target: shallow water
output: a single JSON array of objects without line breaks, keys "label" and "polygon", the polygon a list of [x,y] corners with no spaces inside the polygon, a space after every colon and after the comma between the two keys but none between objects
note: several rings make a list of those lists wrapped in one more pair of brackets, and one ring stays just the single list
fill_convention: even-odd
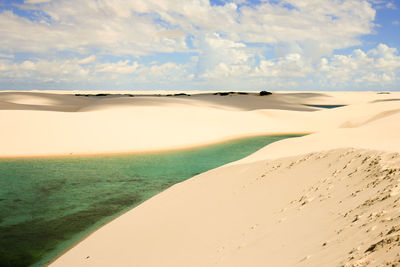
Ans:
[{"label": "shallow water", "polygon": [[299,135],[282,135],[246,138],[193,149],[156,153],[103,156],[44,158],[14,159],[0,159],[0,266],[36,266],[46,264],[94,230],[107,222],[174,184],[185,180],[195,175],[244,157],[272,142]]}]

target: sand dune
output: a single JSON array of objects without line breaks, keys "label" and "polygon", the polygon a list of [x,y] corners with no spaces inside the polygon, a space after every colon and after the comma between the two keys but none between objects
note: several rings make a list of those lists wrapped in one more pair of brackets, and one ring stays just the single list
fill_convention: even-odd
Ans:
[{"label": "sand dune", "polygon": [[56,261],[52,266],[239,266],[364,266],[368,264],[374,266],[398,264],[400,251],[399,174],[400,154],[348,148],[344,148],[285,158],[222,167],[197,176],[162,193],[103,227]]},{"label": "sand dune", "polygon": [[400,152],[400,111],[388,116],[382,116],[381,119],[373,120],[368,123],[363,124],[359,127],[347,128],[340,128],[321,131],[301,138],[301,142],[295,139],[282,140],[272,144],[256,152],[252,156],[236,162],[235,164],[250,162],[271,158],[283,157],[324,150],[327,150],[344,147],[349,147],[370,149],[388,151],[395,151]]},{"label": "sand dune", "polygon": [[[141,96],[78,97],[71,95],[56,94],[8,93],[0,94],[0,119],[2,127],[0,134],[0,155],[6,156],[138,151],[196,145],[246,135],[275,133],[314,132],[310,135],[280,141],[267,146],[246,158],[199,175],[172,187],[135,208],[98,230],[55,261],[52,266],[395,266],[400,265],[400,100],[399,93],[379,94],[372,92],[357,93],[353,92],[303,93],[279,93],[263,98],[253,95],[214,96],[213,94],[169,97]],[[335,109],[312,107],[306,105],[346,105]]]},{"label": "sand dune", "polygon": [[[70,155],[99,153],[136,152],[186,147],[206,144],[239,137],[263,134],[290,133],[308,133],[335,129],[339,127],[356,127],[381,117],[394,114],[399,110],[399,101],[385,101],[399,98],[399,94],[355,93],[347,95],[343,93],[276,93],[270,96],[240,95],[219,96],[211,93],[187,96],[134,96],[127,94],[104,96],[76,96],[72,94],[21,92],[1,92],[0,97],[0,123],[2,127],[0,134],[0,156]],[[325,109],[307,106],[309,104],[343,104],[348,106],[334,109]]]}]

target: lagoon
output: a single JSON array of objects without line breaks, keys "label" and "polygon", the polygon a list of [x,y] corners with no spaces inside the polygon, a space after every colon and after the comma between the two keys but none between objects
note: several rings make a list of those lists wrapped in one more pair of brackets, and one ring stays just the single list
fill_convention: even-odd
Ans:
[{"label": "lagoon", "polygon": [[287,138],[296,137],[300,135],[280,135],[278,136],[262,136],[245,138],[197,148],[154,153],[69,157],[6,159],[0,159],[0,266],[40,266],[49,262],[99,227],[171,186],[203,172],[243,158],[270,143]]}]

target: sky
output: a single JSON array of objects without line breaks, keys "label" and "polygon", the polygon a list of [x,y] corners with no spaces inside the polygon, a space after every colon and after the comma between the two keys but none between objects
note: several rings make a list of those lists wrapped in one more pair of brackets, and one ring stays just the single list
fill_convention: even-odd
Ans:
[{"label": "sky", "polygon": [[212,90],[376,90],[381,91],[400,90],[400,0],[172,0],[0,0],[0,90]]}]

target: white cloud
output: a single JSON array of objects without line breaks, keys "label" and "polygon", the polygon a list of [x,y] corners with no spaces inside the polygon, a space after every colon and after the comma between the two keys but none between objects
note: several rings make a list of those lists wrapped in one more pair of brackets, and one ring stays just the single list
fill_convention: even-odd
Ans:
[{"label": "white cloud", "polygon": [[377,9],[395,9],[397,8],[393,1],[391,0],[366,0],[369,2]]},{"label": "white cloud", "polygon": [[400,67],[400,57],[396,48],[391,48],[384,44],[379,44],[377,47],[365,53],[359,49],[353,51],[352,55],[335,55],[329,59],[323,57],[319,66],[320,78],[321,82],[331,85],[332,87],[349,86],[369,86],[375,84],[379,85],[396,82]]},{"label": "white cloud", "polygon": [[19,16],[9,11],[3,11],[0,15],[0,25],[4,25],[0,30],[0,51],[25,52],[38,52],[43,53],[50,50],[63,51],[73,51],[81,53],[89,52],[92,48],[104,53],[118,55],[125,54],[142,55],[154,52],[164,52],[183,51],[187,50],[183,35],[163,35],[158,33],[169,29],[155,23],[152,15],[134,14],[129,6],[124,5],[122,1],[105,2],[101,1],[82,1],[72,0],[70,1],[60,1],[42,4],[39,8],[50,17],[35,21]]},{"label": "white cloud", "polygon": [[82,59],[76,58],[69,60],[59,60],[51,61],[45,60],[31,61],[27,60],[20,63],[14,63],[10,60],[0,60],[0,80],[6,80],[21,81],[28,80],[43,82],[53,82],[57,83],[64,82],[89,82],[95,84],[100,84],[104,82],[115,81],[126,85],[138,83],[161,81],[169,82],[170,81],[185,81],[194,77],[187,72],[187,65],[182,65],[171,62],[158,65],[147,66],[138,64],[136,61],[127,60],[115,62],[97,63],[93,55]]},{"label": "white cloud", "polygon": [[[211,51],[209,55],[201,55],[199,58],[194,57],[192,62],[185,64],[178,64],[171,62],[161,64],[143,65],[135,61],[125,60],[114,62],[99,63],[94,55],[86,57],[67,60],[39,60],[35,61],[27,60],[16,64],[10,59],[0,59],[0,80],[22,81],[27,80],[58,83],[65,82],[87,82],[100,85],[106,82],[114,81],[127,87],[139,84],[176,84],[189,82],[205,88],[227,86],[238,89],[250,89],[267,87],[278,89],[303,88],[319,85],[325,88],[337,89],[346,88],[354,89],[359,88],[364,89],[376,86],[395,84],[399,82],[400,62],[400,56],[398,50],[382,44],[368,51],[356,49],[349,55],[335,55],[321,58],[318,63],[314,63],[309,59],[298,53],[293,53],[279,58],[254,60],[257,54],[244,45],[222,39],[219,35],[207,36],[204,41]],[[206,57],[208,62],[212,62],[198,76],[194,75],[195,64],[200,61],[202,56]],[[219,56],[209,59],[210,54]]]},{"label": "white cloud", "polygon": [[70,82],[79,81],[88,78],[89,70],[79,65],[79,60],[75,59],[73,60],[66,60],[62,61],[58,60],[52,61],[40,60],[36,62],[27,60],[20,63],[14,63],[8,60],[0,61],[0,78],[5,79],[19,80],[30,79],[45,82]]},{"label": "white cloud", "polygon": [[133,73],[137,70],[138,66],[138,63],[136,62],[131,63],[128,59],[124,61],[120,61],[115,63],[108,63],[100,64],[96,66],[96,72],[106,72],[110,73],[127,74]]},{"label": "white cloud", "polygon": [[[395,7],[392,1],[372,0],[348,0],[344,1],[328,0],[298,0],[264,1],[251,5],[244,0],[231,1],[213,7],[208,0],[189,1],[185,0],[115,0],[111,1],[97,0],[82,1],[78,0],[27,0],[19,7],[35,13],[35,19],[29,19],[8,11],[0,11],[0,78],[17,80],[29,77],[33,79],[58,82],[79,81],[92,82],[116,80],[124,84],[190,81],[195,84],[207,84],[210,80],[216,85],[218,80],[240,87],[271,85],[284,88],[306,87],[313,83],[326,85],[332,88],[354,84],[395,83],[398,79],[400,59],[397,50],[382,44],[369,51],[356,50],[348,55],[334,55],[335,50],[361,45],[360,37],[374,32],[375,7],[391,8]],[[186,53],[186,63],[168,62],[162,59],[148,64],[143,64],[142,56],[176,52]],[[26,61],[13,58],[13,53],[24,52],[28,57]],[[71,59],[67,55],[75,55]]]},{"label": "white cloud", "polygon": [[386,5],[386,8],[393,9],[397,9],[396,5],[392,2],[388,2]]},{"label": "white cloud", "polygon": [[138,75],[134,81],[141,82],[156,82],[154,81],[169,82],[176,81],[183,82],[189,79],[193,78],[193,75],[188,74],[187,65],[182,65],[170,62],[159,65],[147,66],[142,66],[138,71]]},{"label": "white cloud", "polygon": [[53,0],[24,0],[24,3],[29,4],[35,4],[44,3],[52,1]]},{"label": "white cloud", "polygon": [[259,65],[255,70],[254,75],[266,77],[291,78],[298,77],[304,77],[308,74],[313,71],[312,67],[310,62],[304,58],[299,54],[293,53],[295,54],[290,54],[280,58],[276,60],[262,60]]},{"label": "white cloud", "polygon": [[358,37],[372,32],[375,14],[375,10],[365,1],[300,1],[288,0],[283,3],[292,5],[294,9],[289,9],[282,6],[267,3],[255,9],[248,7],[242,9],[243,17],[242,22],[246,22],[240,25],[242,39],[247,41],[264,42],[272,44],[283,45],[293,48],[286,51],[286,54],[302,52],[308,56],[318,54],[318,56],[331,54],[333,50],[343,48],[360,44]]},{"label": "white cloud", "polygon": [[198,45],[200,51],[197,63],[197,76],[205,78],[216,77],[221,76],[225,77],[244,72],[249,69],[249,60],[256,55],[253,51],[249,50],[245,44],[222,38],[219,34],[206,34],[199,40]]},{"label": "white cloud", "polygon": [[90,63],[95,62],[96,58],[96,56],[95,55],[91,55],[78,61],[78,64],[86,64]]},{"label": "white cloud", "polygon": [[[284,0],[281,4],[267,1],[251,7],[244,5],[238,7],[234,2],[228,2],[222,6],[211,6],[208,0],[189,1],[183,0],[172,0],[168,1],[148,0],[81,1],[77,0],[45,2],[41,0],[30,0],[25,8],[39,9],[48,16],[34,22],[5,10],[0,15],[0,25],[7,25],[1,29],[0,51],[45,52],[50,49],[88,52],[91,48],[100,49],[100,53],[139,55],[143,55],[155,52],[189,51],[184,38],[190,35],[200,41],[206,33],[221,33],[225,39],[235,42],[260,43],[276,45],[280,44],[289,47],[296,47],[296,51],[289,50],[286,54],[301,52],[307,54],[329,55],[333,50],[360,44],[358,37],[373,32],[375,11],[368,2],[362,0],[340,1],[320,0],[310,1]],[[290,5],[295,7],[291,9],[282,4]],[[32,7],[33,2],[41,5]]]},{"label": "white cloud", "polygon": [[370,88],[377,85],[393,85],[399,81],[400,65],[400,56],[396,48],[391,48],[384,44],[379,44],[377,47],[366,52],[356,48],[350,55],[335,55],[321,58],[318,62],[314,63],[311,59],[304,56],[298,53],[294,53],[281,57],[273,59],[261,59],[256,65],[250,55],[246,60],[235,63],[233,55],[228,60],[222,61],[217,61],[215,65],[202,75],[201,78],[206,79],[229,81],[238,84],[247,88],[246,83],[259,86],[263,84],[283,89],[296,88],[307,88],[319,86],[324,88],[339,89],[354,89],[358,88],[363,89]]},{"label": "white cloud", "polygon": [[1,53],[0,54],[0,59],[14,59],[14,55],[13,54]]}]

